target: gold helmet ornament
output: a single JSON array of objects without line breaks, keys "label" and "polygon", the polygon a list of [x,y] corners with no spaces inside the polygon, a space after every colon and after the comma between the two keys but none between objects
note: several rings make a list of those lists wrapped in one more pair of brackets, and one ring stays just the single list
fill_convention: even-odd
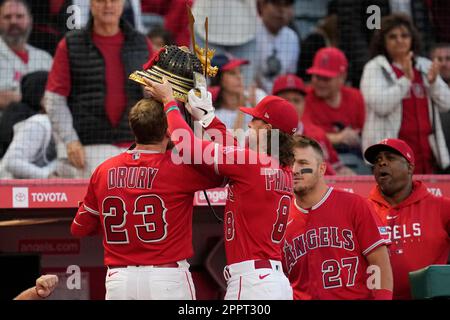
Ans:
[{"label": "gold helmet ornament", "polygon": [[[208,49],[207,45],[207,35],[206,38],[206,48],[201,48],[195,43],[195,39],[193,31],[193,24],[195,21],[189,8],[188,10],[190,25],[192,44],[195,54],[194,54],[186,47],[178,47],[174,45],[169,46],[165,46],[160,50],[153,54],[152,58],[143,66],[143,70],[133,72],[128,78],[143,85],[146,85],[144,78],[161,83],[165,76],[172,86],[174,98],[183,102],[187,102],[187,95],[190,90],[194,88],[194,72],[202,73],[206,76],[213,77],[217,74],[219,68],[211,66],[211,61],[214,55],[215,50]],[[207,31],[208,22],[206,17],[205,26]]]}]

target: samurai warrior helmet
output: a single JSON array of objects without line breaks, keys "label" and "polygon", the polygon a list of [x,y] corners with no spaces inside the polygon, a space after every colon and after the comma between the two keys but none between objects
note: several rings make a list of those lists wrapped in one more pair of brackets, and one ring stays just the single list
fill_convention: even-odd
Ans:
[{"label": "samurai warrior helmet", "polygon": [[190,90],[194,88],[194,72],[203,73],[206,67],[206,73],[210,76],[215,76],[217,72],[217,67],[211,67],[210,61],[213,57],[214,51],[208,49],[208,57],[206,58],[205,50],[195,45],[198,55],[191,53],[187,47],[178,47],[173,45],[166,46],[156,53],[153,56],[143,67],[144,71],[135,71],[128,78],[139,83],[145,85],[144,78],[160,83],[162,83],[162,78],[165,76],[172,85],[174,98],[183,102],[187,102],[187,95]]}]

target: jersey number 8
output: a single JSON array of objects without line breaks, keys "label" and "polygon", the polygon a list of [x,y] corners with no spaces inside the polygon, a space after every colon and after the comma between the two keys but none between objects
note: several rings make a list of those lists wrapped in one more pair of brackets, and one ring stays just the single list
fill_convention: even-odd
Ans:
[{"label": "jersey number 8", "polygon": [[[277,210],[277,218],[273,226],[271,237],[272,242],[276,243],[280,243],[284,236],[287,224],[289,209],[291,201],[290,197],[286,196],[282,196],[279,202]],[[233,240],[235,235],[235,228],[233,212],[229,211],[224,214],[225,234],[225,240],[229,241]]]}]

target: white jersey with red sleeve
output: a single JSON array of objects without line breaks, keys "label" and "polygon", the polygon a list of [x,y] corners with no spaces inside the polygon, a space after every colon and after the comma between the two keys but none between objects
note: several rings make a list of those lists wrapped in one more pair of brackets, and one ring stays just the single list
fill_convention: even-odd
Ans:
[{"label": "white jersey with red sleeve", "polygon": [[111,158],[100,165],[92,175],[86,196],[72,224],[72,234],[80,236],[95,233],[100,223],[104,234],[103,244],[105,250],[104,259],[105,265],[115,266],[120,265],[154,265],[179,261],[193,256],[192,239],[192,230],[193,200],[195,191],[219,186],[223,179],[218,176],[206,174],[194,166],[173,163],[170,152],[158,153],[141,150],[132,150]]},{"label": "white jersey with red sleeve", "polygon": [[373,212],[362,197],[330,187],[322,200],[309,210],[299,207],[294,200],[291,209],[285,239],[283,243],[283,263],[294,291],[294,299],[341,299],[345,300],[362,299],[372,299],[372,291],[367,286],[366,282],[368,277],[367,270],[368,264],[365,256],[377,247],[385,245],[385,240],[381,237],[373,216]]}]

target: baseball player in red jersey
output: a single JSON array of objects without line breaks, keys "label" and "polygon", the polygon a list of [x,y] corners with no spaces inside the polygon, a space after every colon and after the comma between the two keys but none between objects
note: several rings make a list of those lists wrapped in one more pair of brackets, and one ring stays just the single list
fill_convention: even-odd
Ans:
[{"label": "baseball player in red jersey", "polygon": [[172,151],[167,149],[170,139],[167,133],[167,120],[161,104],[157,101],[144,99],[138,102],[130,111],[129,122],[136,139],[136,148],[123,153],[104,162],[95,170],[91,178],[85,198],[76,215],[71,227],[72,234],[76,236],[86,236],[97,232],[99,226],[103,231],[104,262],[108,269],[106,280],[106,299],[195,299],[195,291],[191,276],[187,259],[193,255],[192,238],[193,194],[198,190],[220,186],[222,179],[217,176],[203,174],[192,166],[174,163],[171,157]]},{"label": "baseball player in red jersey", "polygon": [[[292,299],[292,290],[287,279],[282,270],[280,245],[284,237],[287,220],[292,194],[292,175],[291,166],[293,159],[292,148],[292,136],[297,126],[297,115],[294,107],[284,99],[272,96],[265,97],[255,108],[241,108],[242,112],[248,113],[254,117],[249,124],[250,134],[257,137],[266,130],[272,134],[276,134],[275,129],[279,129],[279,158],[271,157],[275,150],[265,146],[263,151],[257,152],[248,148],[215,144],[195,138],[191,129],[187,126],[173,100],[170,83],[159,84],[149,82],[147,89],[151,95],[164,103],[168,119],[169,129],[173,137],[175,132],[184,132],[189,134],[185,138],[191,143],[187,147],[194,151],[196,144],[201,145],[201,151],[210,150],[213,160],[209,163],[203,161],[203,166],[229,179],[228,196],[224,213],[224,233],[227,262],[224,272],[227,283],[226,299],[238,300],[249,299]],[[202,88],[200,98],[196,96],[193,90],[189,92],[189,103],[192,115],[209,130],[211,129],[210,121],[204,121],[212,118],[214,114],[211,99],[211,94]],[[256,150],[263,146],[263,138],[257,138]],[[207,114],[203,114],[200,109],[207,110]]]},{"label": "baseball player in red jersey", "polygon": [[437,197],[429,193],[426,187],[422,182],[413,180],[415,159],[413,151],[404,141],[397,139],[385,139],[367,149],[364,154],[366,160],[374,165],[373,171],[377,184],[370,193],[369,199],[381,221],[391,241],[390,249],[390,257],[394,278],[394,299],[411,299],[411,294],[408,273],[433,264],[447,264],[450,248],[450,199],[443,197]]},{"label": "baseball player in red jersey", "polygon": [[[392,274],[385,242],[381,237],[372,212],[367,203],[361,196],[328,187],[324,179],[325,166],[322,149],[316,141],[304,136],[298,136],[294,148],[295,159],[294,168],[294,190],[295,196],[291,209],[283,247],[283,263],[294,291],[294,299],[392,299]],[[370,273],[369,266],[377,266],[374,276],[379,278],[378,288],[373,290],[367,282]],[[376,288],[378,283],[369,282]]]}]

